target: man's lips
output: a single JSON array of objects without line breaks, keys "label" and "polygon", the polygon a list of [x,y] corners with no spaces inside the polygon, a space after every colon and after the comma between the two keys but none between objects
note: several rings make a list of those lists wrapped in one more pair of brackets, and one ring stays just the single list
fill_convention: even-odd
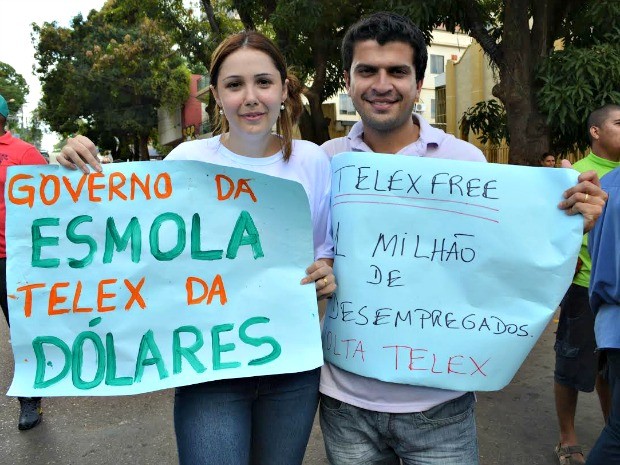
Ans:
[{"label": "man's lips", "polygon": [[384,99],[378,100],[379,99],[369,100],[367,98],[366,102],[370,104],[375,110],[387,110],[389,109],[399,101],[396,100],[382,100]]}]

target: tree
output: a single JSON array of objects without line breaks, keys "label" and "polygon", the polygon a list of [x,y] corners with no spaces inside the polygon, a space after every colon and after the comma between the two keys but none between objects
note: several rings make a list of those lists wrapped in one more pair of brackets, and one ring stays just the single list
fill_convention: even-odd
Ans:
[{"label": "tree", "polygon": [[461,133],[467,136],[470,130],[479,137],[481,143],[486,145],[488,141],[493,146],[499,146],[503,140],[509,141],[509,135],[507,131],[506,118],[506,114],[502,105],[495,100],[480,101],[475,105],[469,108],[463,115],[460,122]]},{"label": "tree", "polygon": [[546,114],[552,135],[552,146],[555,151],[563,153],[585,149],[589,144],[586,122],[588,115],[595,109],[606,103],[620,104],[620,27],[620,3],[609,1],[595,2],[574,20],[570,33],[565,39],[565,47],[552,53],[548,60],[543,62],[539,74],[541,87],[538,93],[538,100],[541,111]]},{"label": "tree", "polygon": [[[147,0],[140,3],[142,11],[163,22],[179,45],[179,49],[189,60],[200,60],[208,70],[211,52],[224,37],[243,28],[259,30],[274,39],[286,57],[288,63],[304,85],[303,92],[308,101],[300,123],[302,138],[320,143],[329,139],[328,127],[330,122],[323,116],[322,103],[344,86],[340,61],[340,43],[346,29],[359,18],[360,14],[393,8],[390,1],[287,0],[246,0],[216,1],[203,0],[199,2],[201,14],[198,18],[193,9],[186,8],[181,0]],[[237,17],[240,21],[230,20]]]},{"label": "tree", "polygon": [[0,93],[6,100],[8,104],[10,112],[14,114],[18,113],[26,101],[26,96],[29,92],[29,89],[25,79],[21,74],[17,73],[13,67],[6,63],[0,61]]},{"label": "tree", "polygon": [[123,1],[109,1],[100,12],[92,11],[85,21],[80,14],[74,18],[69,28],[63,28],[54,23],[46,23],[41,27],[34,25],[38,66],[37,71],[42,82],[43,94],[41,117],[56,131],[65,134],[81,131],[99,143],[102,148],[116,149],[117,142],[113,137],[118,137],[123,153],[128,154],[127,145],[134,144],[134,154],[140,154],[140,159],[148,160],[148,141],[153,129],[157,124],[157,107],[176,107],[189,97],[189,72],[184,61],[173,49],[174,42],[162,30],[158,22],[143,16],[128,16],[120,7]]},{"label": "tree", "polygon": [[[424,24],[436,25],[443,24],[450,30],[459,28],[477,40],[493,64],[497,67],[500,81],[493,89],[493,93],[504,105],[510,137],[510,163],[535,165],[539,154],[549,151],[555,115],[545,113],[538,100],[539,94],[544,81],[539,78],[538,72],[554,53],[554,42],[559,39],[578,42],[583,45],[592,43],[586,35],[592,33],[592,23],[588,24],[585,18],[591,18],[595,9],[599,19],[593,28],[601,30],[609,30],[608,23],[618,19],[618,2],[613,0],[439,0],[432,2],[418,0],[414,5],[416,12],[411,11],[411,16]],[[617,15],[612,19],[600,12],[615,10]],[[563,111],[571,111],[569,106]]]},{"label": "tree", "polygon": [[[199,0],[200,15],[195,11],[193,6],[187,8],[185,0],[125,0],[117,5],[116,10],[119,14],[134,18],[151,18],[157,20],[178,48],[179,52],[187,61],[193,72],[206,75],[210,65],[211,55],[219,43],[229,34],[240,31],[243,27],[229,2],[225,1],[215,1],[213,5],[210,0]],[[215,110],[215,101],[207,96],[207,112],[212,115]]]},{"label": "tree", "polygon": [[311,138],[319,143],[325,136],[320,126],[322,115],[319,102],[332,95],[342,86],[338,46],[345,29],[363,14],[379,10],[389,10],[408,16],[418,24],[428,39],[434,27],[443,26],[452,31],[458,29],[469,34],[478,41],[498,72],[500,80],[492,92],[503,104],[510,141],[510,163],[537,165],[538,154],[549,151],[554,114],[545,113],[538,103],[538,97],[542,84],[538,72],[553,53],[555,42],[558,38],[590,45],[592,33],[588,19],[597,18],[596,28],[604,32],[610,29],[609,23],[620,17],[616,0],[446,0],[401,2],[381,1],[349,1],[343,2],[299,0],[278,1],[272,0],[232,0],[246,26],[271,23],[278,41],[291,63],[300,67],[308,85],[306,92],[313,117],[313,126],[318,132]]}]

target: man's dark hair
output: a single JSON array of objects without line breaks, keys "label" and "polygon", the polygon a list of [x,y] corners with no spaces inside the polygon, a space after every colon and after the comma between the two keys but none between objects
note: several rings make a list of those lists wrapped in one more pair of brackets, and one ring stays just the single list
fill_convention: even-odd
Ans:
[{"label": "man's dark hair", "polygon": [[550,152],[545,152],[539,157],[540,161],[544,161],[548,156],[553,156],[555,160],[556,157],[554,153]]},{"label": "man's dark hair", "polygon": [[403,42],[410,45],[413,49],[413,55],[412,59],[416,75],[416,82],[423,81],[428,59],[427,50],[424,36],[419,28],[406,17],[388,12],[380,12],[364,17],[348,28],[343,39],[341,50],[344,70],[349,72],[352,64],[354,47],[357,42],[368,40],[374,40],[381,45],[391,42]]},{"label": "man's dark hair", "polygon": [[594,142],[590,133],[590,128],[594,126],[600,128],[609,117],[609,114],[613,111],[620,110],[620,105],[616,104],[606,104],[592,112],[589,116],[587,120],[587,128],[589,140],[591,145]]}]

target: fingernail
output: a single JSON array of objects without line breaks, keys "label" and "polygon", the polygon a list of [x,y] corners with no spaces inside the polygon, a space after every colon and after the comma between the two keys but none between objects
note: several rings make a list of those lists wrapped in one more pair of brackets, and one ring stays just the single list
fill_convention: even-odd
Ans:
[{"label": "fingernail", "polygon": [[95,168],[98,172],[102,172],[102,166],[99,164],[97,164]]}]

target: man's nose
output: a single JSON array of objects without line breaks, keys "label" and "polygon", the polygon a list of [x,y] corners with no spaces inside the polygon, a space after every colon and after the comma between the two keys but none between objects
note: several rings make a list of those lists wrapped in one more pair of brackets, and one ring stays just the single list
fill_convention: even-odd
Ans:
[{"label": "man's nose", "polygon": [[389,74],[386,70],[379,70],[376,76],[376,79],[373,86],[373,90],[379,93],[384,93],[389,91],[392,89],[392,85],[391,78]]}]

